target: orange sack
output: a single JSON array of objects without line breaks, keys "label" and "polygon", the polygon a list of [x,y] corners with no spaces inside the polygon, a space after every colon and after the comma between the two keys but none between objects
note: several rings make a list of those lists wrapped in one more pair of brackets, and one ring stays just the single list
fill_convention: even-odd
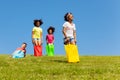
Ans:
[{"label": "orange sack", "polygon": [[34,56],[42,56],[42,46],[34,46]]}]

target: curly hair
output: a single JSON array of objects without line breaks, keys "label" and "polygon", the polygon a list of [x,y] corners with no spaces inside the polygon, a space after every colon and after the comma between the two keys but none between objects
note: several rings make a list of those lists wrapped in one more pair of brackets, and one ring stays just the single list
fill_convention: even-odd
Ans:
[{"label": "curly hair", "polygon": [[41,24],[42,26],[43,22],[40,18],[40,20],[37,19],[33,21],[35,22],[33,23],[35,27],[36,25],[37,24],[35,23],[40,22],[40,26]]},{"label": "curly hair", "polygon": [[67,21],[68,21],[68,15],[73,13],[68,12],[70,13],[66,13],[64,17],[64,20]]},{"label": "curly hair", "polygon": [[55,31],[55,28],[51,26],[47,29],[47,31],[49,35],[49,30],[52,30],[52,35]]}]

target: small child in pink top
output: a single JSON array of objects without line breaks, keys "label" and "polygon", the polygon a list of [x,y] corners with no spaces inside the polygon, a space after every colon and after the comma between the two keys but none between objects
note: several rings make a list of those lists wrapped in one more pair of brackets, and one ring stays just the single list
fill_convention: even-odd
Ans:
[{"label": "small child in pink top", "polygon": [[54,34],[55,28],[51,26],[50,26],[47,31],[48,33],[46,36],[46,40],[47,44],[54,44],[54,37],[53,32]]}]

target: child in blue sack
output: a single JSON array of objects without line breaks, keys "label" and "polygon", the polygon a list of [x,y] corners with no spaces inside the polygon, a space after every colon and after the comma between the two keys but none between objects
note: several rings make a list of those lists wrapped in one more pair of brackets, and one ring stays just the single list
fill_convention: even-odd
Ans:
[{"label": "child in blue sack", "polygon": [[27,43],[24,43],[20,46],[22,47],[17,48],[12,54],[12,58],[21,58],[26,57],[26,51]]}]

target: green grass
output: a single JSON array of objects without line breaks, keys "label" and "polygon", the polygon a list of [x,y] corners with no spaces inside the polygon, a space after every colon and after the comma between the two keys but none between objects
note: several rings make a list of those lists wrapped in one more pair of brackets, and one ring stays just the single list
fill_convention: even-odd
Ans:
[{"label": "green grass", "polygon": [[67,63],[66,58],[65,56],[58,56],[50,57],[46,56],[40,57],[36,57],[28,55],[27,56],[26,58],[20,59],[13,59],[8,56],[10,55],[0,55],[0,80],[120,80],[120,56],[81,56],[80,59],[80,63]]}]

